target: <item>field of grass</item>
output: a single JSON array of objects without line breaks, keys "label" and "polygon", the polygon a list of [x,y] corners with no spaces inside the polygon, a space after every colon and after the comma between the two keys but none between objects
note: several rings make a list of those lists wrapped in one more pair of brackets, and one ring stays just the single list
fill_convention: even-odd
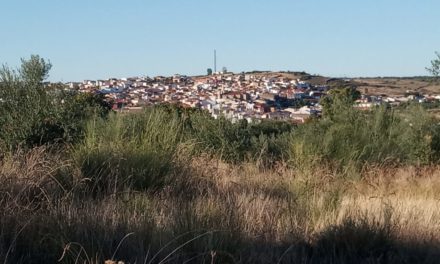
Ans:
[{"label": "field of grass", "polygon": [[80,177],[81,172],[73,160],[65,159],[64,154],[41,147],[24,152],[18,152],[4,159],[0,168],[0,207],[0,259],[5,263],[99,263],[110,259],[133,263],[437,263],[440,252],[440,168],[435,166],[388,168],[372,167],[364,170],[362,180],[344,179],[326,167],[303,173],[280,165],[270,169],[262,169],[250,163],[230,165],[214,159],[195,158],[183,168],[170,173],[175,180],[153,191],[137,191],[130,188],[95,194],[88,183],[89,179]]}]

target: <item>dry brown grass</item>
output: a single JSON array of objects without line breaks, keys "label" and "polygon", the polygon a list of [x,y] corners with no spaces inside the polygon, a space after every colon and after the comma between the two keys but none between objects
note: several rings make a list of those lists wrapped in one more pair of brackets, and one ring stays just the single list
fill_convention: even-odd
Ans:
[{"label": "dry brown grass", "polygon": [[40,148],[27,152],[20,152],[6,158],[0,166],[0,261],[7,263],[51,263],[59,259],[65,263],[102,263],[106,260],[121,260],[127,263],[204,263],[336,263],[436,263],[440,252],[440,205],[438,201],[440,186],[440,167],[373,168],[365,169],[362,181],[347,180],[326,169],[299,172],[283,167],[263,170],[253,164],[229,165],[217,161],[202,159],[194,160],[183,173],[182,180],[154,192],[135,192],[130,190],[99,196],[87,194],[87,185],[77,181],[73,175],[79,171],[59,154]]},{"label": "dry brown grass", "polygon": [[363,92],[367,88],[369,94],[376,95],[385,94],[389,96],[403,96],[407,90],[411,91],[415,91],[419,92],[423,94],[437,94],[440,88],[440,84],[432,82],[429,80],[424,80],[420,78],[363,78],[354,80],[358,85],[358,89]]}]

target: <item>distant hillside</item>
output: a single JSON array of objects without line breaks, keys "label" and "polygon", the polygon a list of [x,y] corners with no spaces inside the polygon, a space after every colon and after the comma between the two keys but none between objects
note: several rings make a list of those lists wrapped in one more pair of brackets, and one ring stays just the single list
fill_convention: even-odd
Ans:
[{"label": "distant hillside", "polygon": [[357,84],[358,89],[359,89],[363,92],[367,91],[370,95],[371,94],[403,95],[408,90],[412,91],[416,91],[425,94],[438,94],[440,91],[440,82],[435,82],[432,78],[426,77],[389,77],[385,78],[359,78],[354,80]]},{"label": "distant hillside", "polygon": [[[328,85],[332,87],[349,86],[356,86],[362,93],[366,93],[372,95],[377,95],[384,94],[394,96],[399,96],[403,95],[408,91],[416,91],[425,94],[436,94],[440,93],[440,81],[435,82],[433,78],[421,76],[419,77],[372,77],[364,78],[360,77],[356,78],[336,78],[310,74],[305,72],[295,71],[280,71],[276,72],[268,71],[250,71],[243,74],[250,74],[258,76],[271,77],[282,77],[292,79],[299,79],[315,85]],[[198,76],[203,78],[204,76]]]}]

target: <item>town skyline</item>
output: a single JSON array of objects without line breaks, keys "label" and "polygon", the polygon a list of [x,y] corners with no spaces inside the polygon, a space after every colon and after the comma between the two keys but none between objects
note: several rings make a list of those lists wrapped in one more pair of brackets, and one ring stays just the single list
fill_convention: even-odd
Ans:
[{"label": "town skyline", "polygon": [[[172,76],[113,78],[106,80],[88,80],[66,83],[68,88],[81,93],[94,93],[103,95],[115,110],[126,112],[138,112],[152,106],[165,104],[188,108],[202,109],[216,119],[222,116],[230,120],[234,123],[244,119],[250,123],[263,120],[281,120],[301,124],[311,118],[320,116],[325,106],[324,98],[331,94],[331,90],[336,88],[353,90],[354,107],[361,110],[373,109],[379,105],[396,106],[410,102],[428,104],[437,104],[440,100],[437,86],[430,84],[425,78],[409,79],[405,85],[401,84],[401,89],[396,88],[397,81],[386,79],[382,85],[375,80],[371,82],[364,80],[329,78],[318,76],[313,76],[303,72],[252,72],[237,74],[225,71],[203,76],[192,77],[178,74]],[[386,90],[387,84],[391,88]]]}]

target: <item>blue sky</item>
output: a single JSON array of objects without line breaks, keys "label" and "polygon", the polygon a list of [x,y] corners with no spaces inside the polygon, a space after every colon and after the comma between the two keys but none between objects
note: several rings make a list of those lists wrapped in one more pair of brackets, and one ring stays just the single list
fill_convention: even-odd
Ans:
[{"label": "blue sky", "polygon": [[50,60],[53,66],[50,76],[51,81],[66,81],[142,75],[205,74],[208,67],[212,67],[213,49],[217,49],[219,69],[223,66],[234,72],[253,70],[285,70],[302,71],[330,76],[403,76],[426,75],[425,68],[434,57],[434,51],[440,51],[440,0],[275,0],[227,0],[220,1],[178,0],[64,0],[0,0],[0,62],[17,67],[21,57],[37,54]]}]

